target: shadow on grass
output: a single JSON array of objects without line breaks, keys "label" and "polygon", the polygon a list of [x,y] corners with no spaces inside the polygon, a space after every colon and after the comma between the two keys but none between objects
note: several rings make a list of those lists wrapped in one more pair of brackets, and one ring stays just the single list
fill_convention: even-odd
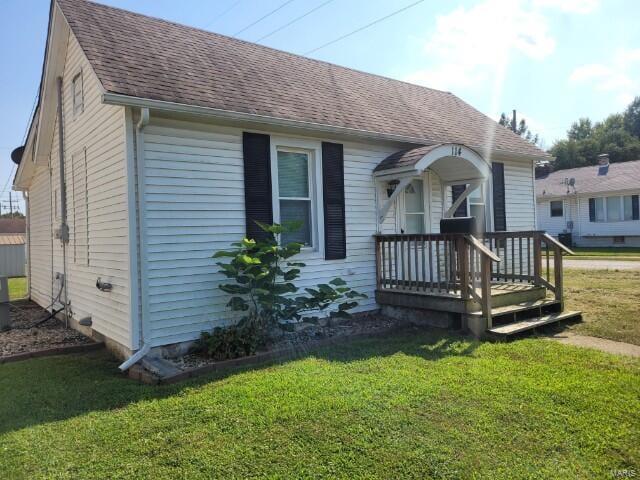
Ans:
[{"label": "shadow on grass", "polygon": [[333,362],[353,362],[376,357],[386,357],[400,353],[433,361],[446,357],[471,355],[479,343],[454,334],[421,330],[394,333],[384,338],[338,342],[332,346],[307,349],[301,346],[298,358],[284,362],[276,362],[252,368],[246,367],[222,373],[213,373],[173,385],[155,386],[138,384],[119,374],[117,368],[118,362],[105,351],[29,360],[0,366],[0,434],[30,426],[67,419],[92,412],[119,409],[133,403],[165,398],[177,394],[188,388],[194,388],[250,370],[259,370],[301,359],[313,357]]}]

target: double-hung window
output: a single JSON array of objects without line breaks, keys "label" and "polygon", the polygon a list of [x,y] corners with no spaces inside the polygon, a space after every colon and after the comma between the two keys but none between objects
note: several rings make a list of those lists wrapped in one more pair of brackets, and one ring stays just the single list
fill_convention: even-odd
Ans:
[{"label": "double-hung window", "polygon": [[314,200],[315,196],[314,187],[314,159],[313,151],[295,148],[277,147],[277,163],[278,199],[279,223],[296,222],[301,225],[299,229],[293,232],[283,233],[280,240],[283,245],[291,242],[298,242],[307,247],[314,247]]}]

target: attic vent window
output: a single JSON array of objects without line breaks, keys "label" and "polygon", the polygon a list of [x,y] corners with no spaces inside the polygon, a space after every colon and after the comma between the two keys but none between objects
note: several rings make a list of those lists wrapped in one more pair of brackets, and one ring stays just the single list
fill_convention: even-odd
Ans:
[{"label": "attic vent window", "polygon": [[73,111],[74,117],[82,113],[84,109],[84,102],[83,81],[82,72],[80,72],[72,79],[72,95]]}]

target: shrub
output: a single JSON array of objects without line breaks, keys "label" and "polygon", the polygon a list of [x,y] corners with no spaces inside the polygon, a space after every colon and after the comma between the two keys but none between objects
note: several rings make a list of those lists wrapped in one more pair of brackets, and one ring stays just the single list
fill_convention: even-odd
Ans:
[{"label": "shrub", "polygon": [[201,351],[216,358],[234,358],[231,356],[249,355],[265,343],[269,330],[285,321],[315,320],[319,314],[334,317],[350,317],[349,311],[358,305],[357,299],[367,297],[347,286],[343,279],[335,278],[328,283],[318,285],[314,288],[306,288],[302,295],[294,282],[299,278],[304,263],[292,260],[301,250],[302,244],[293,242],[286,245],[280,245],[277,240],[280,234],[297,230],[301,224],[293,223],[266,225],[258,223],[261,229],[267,233],[267,239],[258,241],[247,239],[232,244],[232,249],[215,252],[213,258],[229,258],[227,262],[218,262],[222,274],[233,282],[218,286],[223,292],[232,295],[227,305],[231,310],[243,314],[237,324],[231,327],[218,327],[211,333],[203,333],[199,345]]}]

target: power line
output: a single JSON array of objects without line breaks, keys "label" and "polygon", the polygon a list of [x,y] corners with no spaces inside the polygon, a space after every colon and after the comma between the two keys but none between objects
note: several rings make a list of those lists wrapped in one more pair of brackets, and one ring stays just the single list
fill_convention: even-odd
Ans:
[{"label": "power line", "polygon": [[335,39],[328,42],[318,47],[308,51],[304,52],[303,55],[308,55],[328,46],[338,42],[364,30],[385,20],[390,18],[411,8],[423,2],[425,0],[419,0],[415,2],[391,13],[372,22],[356,29]]},{"label": "power line", "polygon": [[242,0],[238,0],[235,2],[230,6],[222,12],[215,18],[204,26],[203,29],[206,29],[217,22],[218,21],[232,10],[238,5],[240,4]]},{"label": "power line", "polygon": [[7,187],[11,178],[13,177],[14,170],[16,166],[15,163],[12,167],[11,171],[7,179],[1,193],[3,194],[7,191]]},{"label": "power line", "polygon": [[242,33],[255,25],[283,8],[287,5],[294,1],[295,0],[287,0],[279,6],[273,10],[264,15],[252,23],[240,30],[234,34],[232,35],[235,37],[241,33]]},{"label": "power line", "polygon": [[293,24],[302,19],[310,15],[321,8],[332,2],[334,0],[328,0],[314,8],[299,16],[282,26],[259,38],[255,42],[259,42],[277,33]]}]

